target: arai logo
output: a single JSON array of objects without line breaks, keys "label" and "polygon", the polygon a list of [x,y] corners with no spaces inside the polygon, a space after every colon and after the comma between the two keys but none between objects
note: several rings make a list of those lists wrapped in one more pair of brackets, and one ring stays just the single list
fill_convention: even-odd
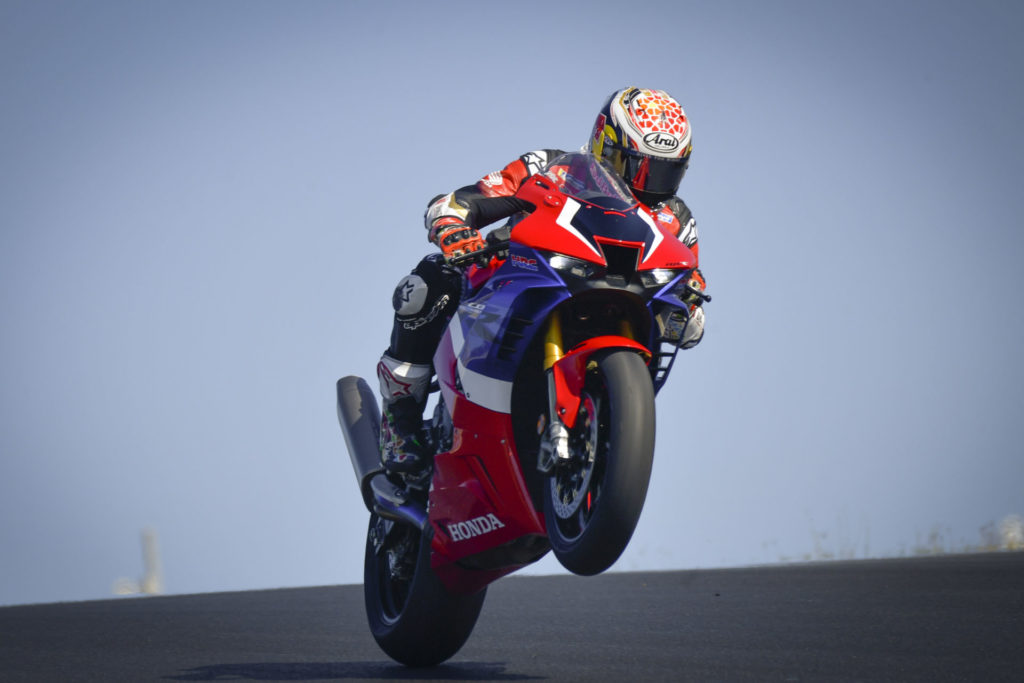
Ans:
[{"label": "arai logo", "polygon": [[653,149],[660,151],[670,151],[675,150],[678,146],[678,141],[674,136],[660,132],[652,132],[644,136],[643,140],[644,144]]}]

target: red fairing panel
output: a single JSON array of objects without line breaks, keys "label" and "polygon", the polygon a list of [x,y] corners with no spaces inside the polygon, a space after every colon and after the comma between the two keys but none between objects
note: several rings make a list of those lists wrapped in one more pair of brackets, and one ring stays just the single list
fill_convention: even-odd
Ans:
[{"label": "red fairing panel", "polygon": [[[647,208],[639,204],[624,211],[605,210],[564,195],[543,178],[534,177],[523,184],[516,196],[533,204],[537,208],[514,227],[514,240],[534,248],[558,253],[601,265],[607,264],[598,242],[628,245],[643,245],[643,252],[637,270],[664,268],[680,269],[696,267],[697,259],[694,253],[664,226],[657,222]],[[634,215],[642,220],[647,229],[640,228],[639,233],[627,241],[592,235],[576,224],[576,216],[582,211],[599,211],[605,214],[621,216]]]},{"label": "red fairing panel", "polygon": [[[445,403],[452,411],[454,428],[452,450],[436,455],[431,486],[429,519],[434,531],[432,546],[432,566],[449,589],[469,593],[518,567],[510,567],[497,573],[461,570],[454,562],[529,534],[546,535],[543,518],[534,511],[513,445],[511,418],[509,414],[492,411],[468,400],[455,387],[456,359],[450,333],[446,332],[435,358],[435,366]],[[457,425],[471,425],[472,429],[461,428]]]},{"label": "red fairing panel", "polygon": [[670,229],[654,219],[646,207],[640,206],[637,210],[639,216],[649,218],[649,224],[659,237],[655,237],[653,245],[642,255],[638,270],[651,270],[661,268],[668,268],[677,269],[697,267],[698,261],[695,253],[675,236]]},{"label": "red fairing panel", "polygon": [[525,198],[522,188],[518,196],[529,201],[536,201],[536,209],[514,227],[514,236],[516,241],[533,248],[555,252],[601,265],[607,265],[604,256],[597,247],[570,223],[581,204],[554,191],[546,192],[542,186],[537,185],[538,192],[528,192]]}]

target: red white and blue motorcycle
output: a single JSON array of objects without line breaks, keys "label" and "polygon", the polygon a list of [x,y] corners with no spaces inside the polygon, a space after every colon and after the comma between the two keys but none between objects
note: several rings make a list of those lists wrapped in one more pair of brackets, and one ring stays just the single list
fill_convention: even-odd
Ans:
[{"label": "red white and blue motorcycle", "polygon": [[361,377],[344,377],[337,382],[339,419],[370,518],[365,551],[364,588],[368,620],[376,641],[391,658],[411,666],[433,665],[450,658],[464,643],[475,625],[489,583],[553,552],[564,567],[577,574],[594,575],[610,567],[625,549],[641,514],[651,473],[655,439],[655,395],[667,378],[690,320],[690,304],[711,300],[689,280],[697,261],[691,250],[659,226],[612,169],[588,153],[558,156],[544,172],[525,180],[516,196],[536,208],[513,224],[490,232],[485,250],[461,258],[466,268],[465,292],[434,356],[438,400],[432,417],[422,428],[435,453],[430,477],[407,478],[386,473],[379,462],[380,411],[373,391]]}]

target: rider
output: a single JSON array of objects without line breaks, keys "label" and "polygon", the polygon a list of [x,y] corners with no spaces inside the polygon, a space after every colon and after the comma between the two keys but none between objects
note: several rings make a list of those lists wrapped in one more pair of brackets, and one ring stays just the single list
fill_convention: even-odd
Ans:
[{"label": "rider", "polygon": [[[381,445],[383,463],[390,472],[423,471],[431,459],[421,437],[422,416],[433,372],[432,359],[446,325],[456,310],[462,290],[462,272],[448,264],[449,259],[479,250],[486,245],[477,229],[532,207],[514,196],[521,183],[564,151],[547,149],[529,152],[474,184],[432,199],[424,216],[429,240],[442,250],[425,257],[397,286],[393,296],[395,316],[390,345],[377,367],[383,401]],[[690,124],[681,106],[664,91],[629,87],[613,93],[603,105],[584,150],[606,160],[629,185],[637,199],[650,209],[655,219],[698,255],[696,222],[686,204],[675,195],[688,164],[692,149]],[[694,303],[681,347],[690,349],[703,338],[704,310]],[[697,269],[690,284],[703,290],[705,282]]]}]

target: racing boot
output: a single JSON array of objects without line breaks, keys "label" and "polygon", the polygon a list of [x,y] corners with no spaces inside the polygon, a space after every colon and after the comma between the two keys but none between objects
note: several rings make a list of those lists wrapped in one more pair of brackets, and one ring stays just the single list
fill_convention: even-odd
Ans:
[{"label": "racing boot", "polygon": [[404,363],[385,354],[378,365],[377,369],[383,403],[380,438],[380,445],[382,464],[390,473],[413,474],[423,472],[430,466],[432,453],[422,431],[422,416],[433,371],[430,365]]},{"label": "racing boot", "polygon": [[429,447],[422,434],[422,405],[417,403],[412,397],[404,397],[384,406],[381,425],[381,453],[383,465],[389,472],[407,474],[417,473],[426,469],[430,463]]}]

